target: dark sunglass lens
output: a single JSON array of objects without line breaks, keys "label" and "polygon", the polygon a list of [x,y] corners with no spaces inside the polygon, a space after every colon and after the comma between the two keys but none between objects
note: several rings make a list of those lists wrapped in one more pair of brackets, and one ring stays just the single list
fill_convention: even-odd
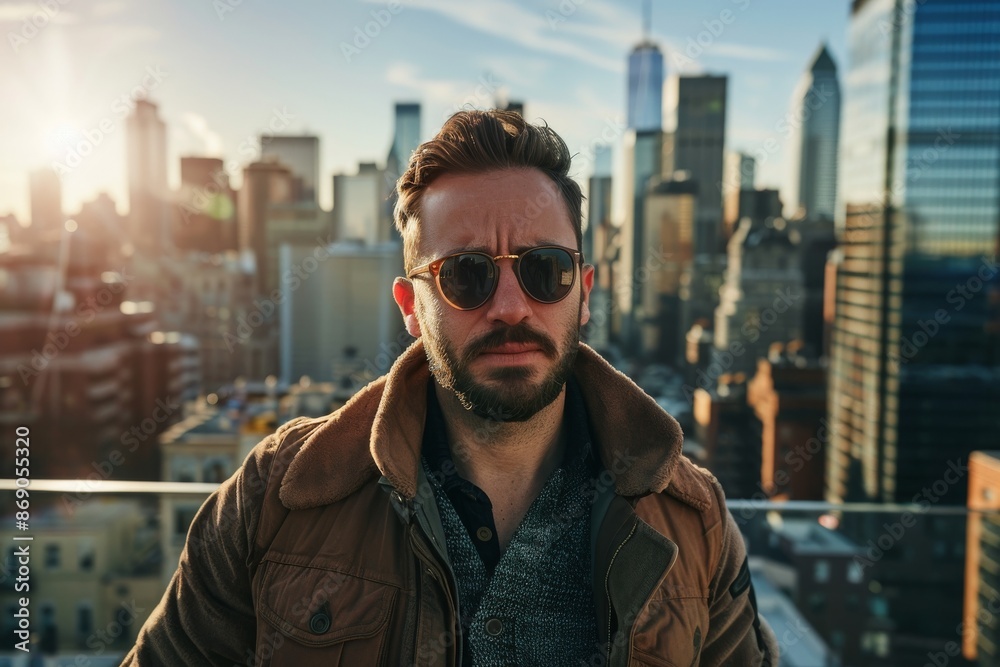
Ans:
[{"label": "dark sunglass lens", "polygon": [[527,293],[536,300],[547,303],[556,302],[567,296],[573,286],[575,271],[574,257],[570,252],[556,248],[540,248],[525,253],[520,260],[519,272],[522,283]]},{"label": "dark sunglass lens", "polygon": [[472,254],[461,254],[446,259],[439,272],[439,282],[443,295],[449,302],[462,309],[476,308],[484,303],[492,293],[496,280],[496,265],[484,255]]}]

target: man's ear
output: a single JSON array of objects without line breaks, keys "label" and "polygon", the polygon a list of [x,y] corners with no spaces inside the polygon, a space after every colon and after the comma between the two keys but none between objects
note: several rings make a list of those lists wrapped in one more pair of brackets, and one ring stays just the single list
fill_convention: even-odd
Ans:
[{"label": "man's ear", "polygon": [[590,320],[589,300],[589,296],[593,287],[595,272],[594,266],[589,264],[584,264],[581,270],[581,291],[580,326],[584,325]]},{"label": "man's ear", "polygon": [[415,299],[413,285],[412,281],[406,278],[398,277],[394,280],[393,287],[393,297],[398,306],[403,317],[404,322],[407,332],[413,337],[418,339],[421,335],[420,327],[415,312]]}]

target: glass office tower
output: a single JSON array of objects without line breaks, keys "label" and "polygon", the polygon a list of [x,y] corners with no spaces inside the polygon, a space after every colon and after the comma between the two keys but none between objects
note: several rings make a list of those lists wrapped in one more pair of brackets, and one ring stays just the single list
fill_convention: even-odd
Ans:
[{"label": "glass office tower", "polygon": [[412,152],[420,145],[421,119],[421,107],[419,103],[396,103],[394,115],[394,134],[387,161],[386,169],[394,180],[407,168]]},{"label": "glass office tower", "polygon": [[789,208],[794,216],[803,215],[813,219],[834,217],[836,198],[841,102],[840,87],[835,63],[825,44],[819,48],[793,94],[791,118],[801,118],[802,122],[795,127],[791,143],[792,149],[793,176],[789,201]]},{"label": "glass office tower", "polygon": [[[837,269],[836,296],[831,352],[830,423],[827,497],[833,501],[866,499],[910,502],[949,470],[949,461],[966,460],[971,450],[996,448],[1000,431],[1000,278],[996,264],[1000,224],[1000,0],[954,1],[854,0],[850,30],[850,67],[847,75],[841,196],[845,206],[838,221],[844,257]],[[946,502],[965,503],[965,482],[938,488]]]},{"label": "glass office tower", "polygon": [[[919,503],[922,508],[966,503],[967,466],[970,451],[996,448],[1000,431],[1000,275],[995,263],[1000,229],[1000,0],[854,0],[849,33],[849,66],[845,82],[839,227],[841,250],[836,279],[830,351],[829,422],[826,495],[830,501],[867,500]],[[961,621],[965,526],[917,511],[901,517],[908,527],[870,515],[844,515],[841,528],[873,557],[870,572],[888,603],[894,664],[924,664],[928,655],[952,640]]]},{"label": "glass office tower", "polygon": [[640,131],[660,130],[662,123],[662,89],[664,78],[664,64],[662,52],[656,44],[648,40],[643,40],[630,52],[628,60],[628,128]]},{"label": "glass office tower", "polygon": [[662,121],[662,93],[664,78],[663,56],[659,46],[645,38],[629,53],[628,62],[627,117],[628,125],[624,149],[625,217],[621,240],[622,252],[616,279],[615,297],[620,305],[613,318],[612,328],[620,344],[631,347],[635,342],[637,313],[639,298],[635,283],[636,272],[644,260],[644,237],[643,200],[646,186],[650,178],[661,175],[663,144]]}]

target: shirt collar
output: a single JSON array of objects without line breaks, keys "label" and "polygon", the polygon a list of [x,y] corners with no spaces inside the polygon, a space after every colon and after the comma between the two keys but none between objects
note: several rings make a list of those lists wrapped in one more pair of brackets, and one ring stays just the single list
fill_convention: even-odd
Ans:
[{"label": "shirt collar", "polygon": [[[436,473],[446,491],[461,485],[465,481],[456,471],[448,439],[444,414],[436,397],[435,382],[432,375],[428,382],[427,407],[422,449],[422,454],[432,472]],[[593,449],[589,418],[578,383],[575,378],[571,377],[567,381],[563,422],[566,438],[566,445],[560,467],[568,468],[578,461],[582,461],[590,468],[597,463],[592,454]]]}]

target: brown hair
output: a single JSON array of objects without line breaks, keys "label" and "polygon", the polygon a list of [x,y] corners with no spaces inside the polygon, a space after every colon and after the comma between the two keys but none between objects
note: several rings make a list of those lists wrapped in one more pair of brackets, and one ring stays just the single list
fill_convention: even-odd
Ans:
[{"label": "brown hair", "polygon": [[578,183],[568,176],[572,157],[566,144],[547,124],[535,125],[528,123],[517,112],[498,110],[457,112],[449,118],[435,137],[419,146],[410,159],[408,167],[396,184],[397,199],[394,211],[394,225],[404,239],[404,263],[408,271],[417,253],[418,234],[413,226],[419,224],[421,199],[424,191],[438,176],[449,173],[472,173],[514,168],[536,168],[546,174],[558,187],[566,204],[574,230],[578,249],[582,249],[582,193]]}]

